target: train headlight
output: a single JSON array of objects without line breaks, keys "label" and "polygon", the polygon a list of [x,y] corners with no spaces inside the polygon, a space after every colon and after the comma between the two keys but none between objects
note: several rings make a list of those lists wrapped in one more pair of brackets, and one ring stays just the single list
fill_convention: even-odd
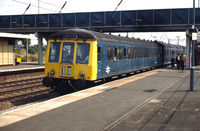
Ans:
[{"label": "train headlight", "polygon": [[80,72],[79,75],[80,77],[84,77],[84,72]]},{"label": "train headlight", "polygon": [[62,66],[62,75],[66,75],[66,67],[64,66]]},{"label": "train headlight", "polygon": [[53,68],[50,72],[51,75],[54,75],[55,74],[55,70]]},{"label": "train headlight", "polygon": [[71,75],[71,67],[69,65],[67,68],[67,75]]}]

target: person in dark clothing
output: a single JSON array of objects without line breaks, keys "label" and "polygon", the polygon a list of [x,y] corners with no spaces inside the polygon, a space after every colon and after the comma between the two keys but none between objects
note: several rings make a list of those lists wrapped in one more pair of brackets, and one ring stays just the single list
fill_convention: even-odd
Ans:
[{"label": "person in dark clothing", "polygon": [[175,56],[173,51],[172,53],[171,63],[172,69],[175,65]]},{"label": "person in dark clothing", "polygon": [[178,53],[178,57],[177,55],[176,59],[177,68],[179,71],[180,67],[180,53]]}]

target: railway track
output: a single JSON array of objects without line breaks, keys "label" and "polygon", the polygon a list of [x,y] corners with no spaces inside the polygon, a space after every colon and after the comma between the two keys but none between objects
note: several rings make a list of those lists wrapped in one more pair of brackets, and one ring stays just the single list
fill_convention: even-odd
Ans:
[{"label": "railway track", "polygon": [[20,80],[5,82],[1,82],[0,85],[0,101],[15,100],[31,97],[38,95],[45,94],[46,94],[54,90],[55,89],[48,88],[43,86],[42,81],[43,76],[42,76],[35,78],[31,78]]}]

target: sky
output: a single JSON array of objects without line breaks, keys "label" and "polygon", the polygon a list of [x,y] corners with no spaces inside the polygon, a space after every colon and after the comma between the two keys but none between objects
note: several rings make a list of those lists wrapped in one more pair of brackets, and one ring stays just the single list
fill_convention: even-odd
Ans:
[{"label": "sky", "polygon": [[[159,9],[180,8],[192,8],[193,6],[193,0],[136,0],[83,0],[0,0],[0,15],[21,15],[25,13],[26,14],[36,14],[55,13],[59,13],[61,9],[61,8],[64,4],[66,1],[66,4],[62,10],[61,12],[64,13],[87,12],[111,11],[118,10],[116,11],[130,10],[134,10],[155,9]],[[133,37],[137,38],[154,40],[157,39],[166,42],[167,44],[170,38],[172,44],[177,44],[178,42],[178,38],[180,39],[179,44],[185,45],[184,44],[185,34],[184,32],[180,33],[169,33],[164,32],[160,33],[129,33],[128,37]],[[196,0],[195,4],[197,8],[198,7],[199,7],[200,0]],[[126,36],[128,34],[122,34],[122,36]],[[31,5],[30,6],[26,12],[26,10],[29,5]],[[120,1],[122,3],[119,5]]]},{"label": "sky", "polygon": [[[58,13],[65,2],[66,1],[66,4],[62,11],[62,13],[83,12],[104,11],[114,11],[121,0],[4,0],[0,0],[0,14],[3,15],[8,15],[23,14],[28,6],[30,4],[31,4],[30,8],[26,11],[26,14],[38,14],[38,1],[39,3],[39,12],[40,14],[47,13]],[[178,8],[192,8],[193,6],[193,0],[136,0],[123,0],[117,9],[118,10],[130,10],[151,9],[159,9]],[[196,0],[196,7],[198,7],[199,0]]]}]

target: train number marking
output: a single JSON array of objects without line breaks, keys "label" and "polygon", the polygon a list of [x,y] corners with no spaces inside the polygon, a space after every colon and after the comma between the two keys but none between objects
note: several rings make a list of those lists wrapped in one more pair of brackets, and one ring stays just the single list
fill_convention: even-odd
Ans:
[{"label": "train number marking", "polygon": [[106,73],[109,74],[110,72],[110,67],[108,65],[106,68]]}]

